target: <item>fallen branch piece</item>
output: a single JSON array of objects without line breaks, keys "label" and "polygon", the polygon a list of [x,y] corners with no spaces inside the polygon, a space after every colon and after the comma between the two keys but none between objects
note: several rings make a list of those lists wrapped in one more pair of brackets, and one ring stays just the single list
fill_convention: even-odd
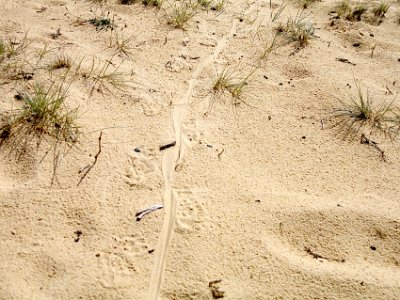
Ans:
[{"label": "fallen branch piece", "polygon": [[364,135],[366,134],[361,134],[361,144],[365,144],[369,145],[373,147],[378,151],[380,152],[382,160],[385,162],[387,162],[385,152],[384,154],[384,150],[383,150],[379,147],[377,143],[369,139]]},{"label": "fallen branch piece", "polygon": [[87,175],[97,162],[98,158],[98,157],[100,154],[102,149],[101,146],[102,133],[101,131],[98,139],[99,141],[99,149],[97,153],[94,158],[94,162],[90,165],[86,167],[82,170],[79,172],[83,172],[84,170],[84,174],[81,177],[77,185],[79,186],[80,184]]},{"label": "fallen branch piece", "polygon": [[357,64],[351,62],[347,59],[343,58],[336,58],[336,60],[341,62],[350,64],[354,66]]},{"label": "fallen branch piece", "polygon": [[163,205],[159,204],[155,204],[145,209],[139,211],[135,214],[136,220],[136,221],[140,221],[144,216],[150,213],[160,209],[163,208]]},{"label": "fallen branch piece", "polygon": [[314,258],[317,259],[322,259],[330,261],[336,261],[334,262],[344,263],[345,261],[345,259],[330,258],[328,257],[323,256],[317,253],[316,253],[309,248],[308,247],[304,247],[304,250],[310,255]]},{"label": "fallen branch piece", "polygon": [[176,145],[176,141],[173,141],[173,142],[163,145],[162,144],[159,148],[160,151],[162,151],[169,148],[174,146]]}]

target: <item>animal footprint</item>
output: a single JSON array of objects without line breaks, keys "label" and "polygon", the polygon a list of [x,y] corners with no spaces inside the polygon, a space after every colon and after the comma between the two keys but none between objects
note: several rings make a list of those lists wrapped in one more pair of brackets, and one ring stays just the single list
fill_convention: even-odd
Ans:
[{"label": "animal footprint", "polygon": [[130,156],[128,165],[125,176],[125,180],[128,184],[132,186],[146,188],[161,187],[162,183],[161,177],[160,170],[158,166],[159,164],[157,160],[147,155],[144,149],[135,149]]},{"label": "animal footprint", "polygon": [[164,109],[165,111],[166,103],[164,103],[162,99],[160,99],[154,95],[152,95],[142,94],[142,95],[138,97],[138,99],[142,106],[143,112],[144,114],[148,116],[152,116],[160,114]]},{"label": "animal footprint", "polygon": [[120,237],[122,238],[117,238],[118,244],[121,251],[120,255],[127,258],[131,258],[135,257],[140,256],[148,252],[148,247],[144,238],[136,235],[132,235],[128,236],[129,235],[125,236]]},{"label": "animal footprint", "polygon": [[165,65],[166,69],[170,71],[171,72],[179,73],[180,72],[184,69],[191,69],[190,65],[183,59],[180,57],[174,57],[172,60],[168,61]]},{"label": "animal footprint", "polygon": [[132,285],[132,281],[130,275],[134,270],[133,266],[121,257],[115,254],[101,253],[99,260],[99,267],[102,271],[102,275],[100,281],[103,286],[107,288],[112,288],[116,287],[120,288],[125,287]]},{"label": "animal footprint", "polygon": [[126,287],[132,285],[132,278],[133,274],[136,270],[134,266],[135,262],[134,258],[142,255],[148,252],[148,247],[144,238],[137,235],[126,235],[119,237],[114,237],[114,245],[112,251],[105,251],[100,254],[99,259],[99,267],[102,271],[102,275],[100,281],[104,287]]},{"label": "animal footprint", "polygon": [[178,193],[178,203],[176,223],[176,229],[178,233],[186,233],[203,230],[207,228],[209,219],[208,212],[201,200],[200,196],[189,191],[182,191]]}]

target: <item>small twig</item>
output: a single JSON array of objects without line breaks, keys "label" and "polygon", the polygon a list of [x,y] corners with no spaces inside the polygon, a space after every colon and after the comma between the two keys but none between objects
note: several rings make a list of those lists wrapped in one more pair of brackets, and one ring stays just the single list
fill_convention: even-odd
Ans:
[{"label": "small twig", "polygon": [[77,185],[79,186],[80,184],[87,175],[97,162],[98,158],[98,157],[100,154],[102,149],[101,147],[102,131],[101,131],[98,139],[99,141],[99,149],[97,153],[94,158],[94,162],[87,168],[85,172],[81,177]]},{"label": "small twig", "polygon": [[384,151],[379,147],[377,143],[369,139],[364,135],[366,134],[361,134],[361,144],[366,144],[371,146],[376,149],[376,150],[380,152],[382,160],[385,162],[387,162],[386,157]]},{"label": "small twig", "polygon": [[145,209],[139,211],[135,214],[136,220],[136,221],[140,221],[144,216],[150,213],[160,209],[163,208],[163,205],[159,204],[155,204]]},{"label": "small twig", "polygon": [[372,48],[371,54],[371,58],[373,58],[373,55],[376,47],[376,43]]},{"label": "small twig", "polygon": [[320,120],[321,126],[321,130],[324,130],[324,123],[325,125],[324,119],[322,119]]},{"label": "small twig", "polygon": [[218,159],[220,160],[223,153],[224,153],[225,149],[223,147],[222,149],[217,155]]},{"label": "small twig", "polygon": [[345,259],[343,259],[329,258],[321,255],[317,253],[316,253],[309,248],[308,247],[304,247],[304,250],[310,255],[314,258],[317,259],[322,259],[330,261],[334,261],[342,263],[346,262],[345,261]]},{"label": "small twig", "polygon": [[176,141],[163,145],[160,146],[159,149],[161,151],[165,150],[176,145]]},{"label": "small twig", "polygon": [[349,61],[348,59],[344,58],[336,58],[337,61],[350,64],[354,66],[356,65],[356,64]]},{"label": "small twig", "polygon": [[306,247],[303,249],[310,255],[314,258],[317,259],[326,259],[323,256],[312,251],[310,248]]}]

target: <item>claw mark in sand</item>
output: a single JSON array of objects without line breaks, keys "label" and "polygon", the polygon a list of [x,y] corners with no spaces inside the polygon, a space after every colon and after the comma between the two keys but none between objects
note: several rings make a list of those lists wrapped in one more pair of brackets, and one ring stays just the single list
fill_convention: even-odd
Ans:
[{"label": "claw mark in sand", "polygon": [[158,300],[162,279],[167,251],[175,221],[177,201],[176,193],[172,188],[170,179],[177,165],[181,162],[183,158],[182,151],[183,143],[182,125],[186,115],[187,108],[189,104],[197,78],[206,66],[217,59],[221,51],[227,45],[229,40],[236,32],[238,20],[234,19],[230,32],[219,41],[212,54],[205,58],[195,69],[188,84],[188,88],[184,94],[183,93],[174,107],[173,106],[172,117],[173,127],[176,139],[176,147],[170,151],[166,152],[162,159],[162,173],[165,186],[163,197],[164,202],[165,214],[157,247],[157,253],[150,279],[147,297],[148,300]]}]

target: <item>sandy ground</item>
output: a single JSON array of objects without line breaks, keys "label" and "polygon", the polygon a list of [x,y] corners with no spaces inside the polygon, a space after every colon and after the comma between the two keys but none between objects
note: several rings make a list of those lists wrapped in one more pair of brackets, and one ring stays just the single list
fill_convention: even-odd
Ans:
[{"label": "sandy ground", "polygon": [[[110,1],[104,6],[95,6],[86,1],[23,1],[0,0],[0,33],[4,40],[14,36],[20,41],[27,32],[34,52],[46,45],[49,50],[41,65],[62,53],[71,58],[75,67],[80,63],[88,69],[94,59],[96,65],[105,65],[110,58],[127,81],[120,90],[109,85],[95,87],[87,78],[77,76],[72,80],[66,105],[79,108],[80,142],[66,154],[58,165],[56,180],[52,184],[53,160],[50,154],[41,160],[49,146],[45,142],[39,150],[28,151],[18,158],[4,150],[0,152],[0,299],[213,299],[212,290],[222,291],[225,299],[398,299],[400,292],[400,164],[399,142],[372,136],[386,154],[386,163],[376,149],[360,142],[359,136],[350,141],[342,139],[326,120],[330,109],[356,92],[354,77],[380,103],[400,100],[400,28],[395,22],[395,11],[400,5],[395,0],[381,25],[333,19],[334,1],[315,2],[305,11],[315,28],[315,35],[305,48],[297,50],[290,44],[273,51],[266,60],[258,61],[266,42],[271,40],[273,27],[302,10],[300,4],[290,3],[277,20],[272,23],[269,1],[226,1],[223,11],[201,10],[181,31],[166,23],[172,6],[166,2],[160,10],[140,4],[122,5]],[[36,68],[32,80],[2,81],[1,86],[0,112],[22,105],[13,97],[20,89],[29,89],[33,82],[60,79],[64,71]],[[229,93],[217,96],[211,92],[217,73],[229,66],[244,76],[257,67],[249,80],[239,104],[234,105]],[[131,38],[131,58],[116,55],[108,46],[111,35]],[[109,13],[117,26],[113,32],[109,29],[99,30],[84,20]],[[79,170],[92,163],[97,152],[100,131],[102,150],[95,165],[78,187]],[[157,203],[165,207],[135,222],[135,212]],[[160,151],[159,146],[174,141],[176,146]],[[54,39],[49,36],[59,28],[61,35]],[[273,0],[273,14],[282,2]],[[342,63],[338,58],[346,59],[351,63]]]}]

